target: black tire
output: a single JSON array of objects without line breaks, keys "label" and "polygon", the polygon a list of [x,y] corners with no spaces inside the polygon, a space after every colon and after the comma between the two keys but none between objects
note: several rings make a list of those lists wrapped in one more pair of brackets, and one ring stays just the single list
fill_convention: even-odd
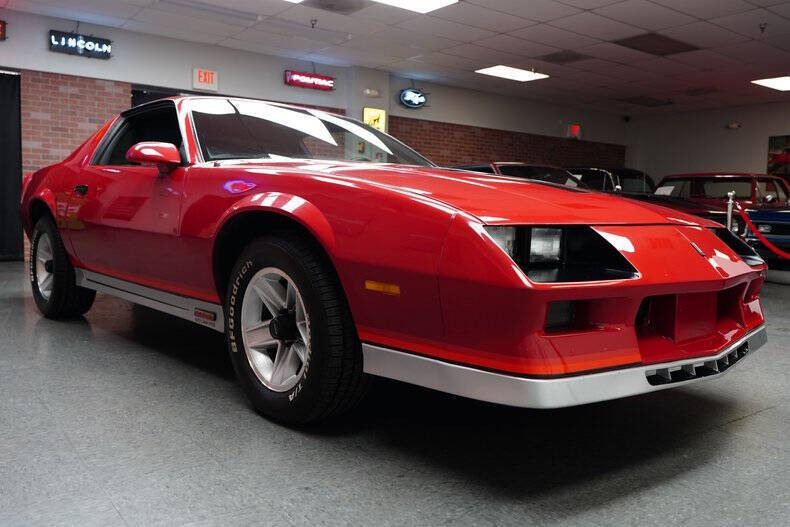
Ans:
[{"label": "black tire", "polygon": [[[368,385],[368,376],[363,373],[361,347],[346,299],[330,261],[312,240],[297,233],[283,236],[267,236],[254,241],[245,249],[232,270],[225,302],[225,322],[227,341],[232,363],[240,383],[257,411],[276,420],[292,424],[306,424],[329,420],[352,409],[363,397]],[[253,277],[263,268],[278,268],[289,276],[300,293],[309,320],[310,346],[304,365],[304,374],[293,388],[280,392],[269,389],[256,375],[247,357],[243,342],[241,321],[244,295]]]},{"label": "black tire", "polygon": [[[45,317],[54,319],[78,317],[86,313],[94,303],[95,297],[95,291],[83,288],[76,285],[74,270],[58,230],[52,218],[44,215],[35,225],[30,245],[29,264],[29,273],[34,300],[39,310]],[[42,237],[47,237],[50,245],[52,258],[46,266],[51,274],[51,288],[46,296],[42,293],[39,283],[37,256]]]}]

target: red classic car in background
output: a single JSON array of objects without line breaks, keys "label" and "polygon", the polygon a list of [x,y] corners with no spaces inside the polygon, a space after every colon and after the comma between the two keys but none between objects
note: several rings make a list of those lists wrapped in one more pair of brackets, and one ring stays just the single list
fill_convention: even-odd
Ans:
[{"label": "red classic car in background", "polygon": [[728,200],[728,192],[735,191],[735,200],[744,208],[759,209],[767,208],[774,209],[787,207],[789,193],[786,183],[782,178],[765,174],[737,173],[691,173],[670,175],[664,178],[657,187],[656,194],[682,198],[696,202],[706,206],[710,205],[721,207],[725,207]]},{"label": "red classic car in background", "polygon": [[[578,178],[585,184],[593,189],[659,205],[697,216],[703,217],[722,224],[727,224],[727,212],[725,207],[709,204],[705,204],[675,196],[655,193],[656,187],[651,177],[642,171],[626,168],[606,168],[578,167],[567,170]],[[731,228],[734,233],[741,234],[743,226],[740,220],[733,218]]]},{"label": "red classic car in background", "polygon": [[322,420],[347,410],[363,393],[370,373],[482,400],[525,407],[553,408],[623,397],[718,376],[767,341],[759,296],[767,268],[753,250],[725,229],[707,220],[600,193],[510,177],[440,169],[396,140],[354,120],[317,110],[259,101],[213,97],[183,97],[142,105],[113,118],[69,157],[26,178],[20,212],[31,242],[30,277],[35,303],[46,317],[78,316],[91,308],[96,291],[112,294],[224,332],[239,381],[259,412],[296,424]]}]

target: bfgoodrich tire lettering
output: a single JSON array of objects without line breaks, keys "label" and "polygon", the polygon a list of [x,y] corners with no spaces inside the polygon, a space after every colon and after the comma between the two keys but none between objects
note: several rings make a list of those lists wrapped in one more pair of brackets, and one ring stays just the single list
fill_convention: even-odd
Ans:
[{"label": "bfgoodrich tire lettering", "polygon": [[95,299],[95,291],[76,286],[75,273],[58,230],[51,217],[45,215],[36,223],[31,240],[30,253],[30,277],[34,301],[43,315],[49,319],[75,317],[85,314],[91,307]]},{"label": "bfgoodrich tire lettering", "polygon": [[[268,236],[255,241],[245,249],[232,270],[226,300],[226,333],[231,360],[240,382],[256,409],[267,416],[290,423],[303,424],[329,419],[350,409],[363,396],[368,378],[362,371],[362,353],[347,303],[331,264],[314,242],[297,234],[285,236]],[[280,355],[288,346],[292,347],[289,355]],[[272,285],[273,294],[261,291]],[[260,305],[262,316],[254,319]],[[299,312],[300,302],[303,307],[302,317]]]}]

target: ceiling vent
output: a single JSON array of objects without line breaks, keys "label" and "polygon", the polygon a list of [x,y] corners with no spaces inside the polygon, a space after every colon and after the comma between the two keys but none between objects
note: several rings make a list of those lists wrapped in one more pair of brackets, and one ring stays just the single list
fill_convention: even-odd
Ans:
[{"label": "ceiling vent", "polygon": [[654,32],[614,41],[612,42],[618,45],[650,54],[663,57],[685,52],[694,51],[700,49],[692,45],[655,33]]},{"label": "ceiling vent", "polygon": [[688,95],[694,97],[709,95],[721,92],[720,90],[714,87],[701,87],[699,88],[691,89],[685,92],[687,96]]},{"label": "ceiling vent", "polygon": [[570,50],[565,50],[556,52],[539,57],[536,59],[556,64],[567,64],[591,58],[590,56]]},{"label": "ceiling vent", "polygon": [[344,15],[349,15],[373,4],[370,0],[306,0],[301,3],[301,5],[308,6]]},{"label": "ceiling vent", "polygon": [[671,100],[665,99],[659,99],[651,97],[645,96],[637,96],[635,97],[630,97],[617,99],[618,101],[630,104],[646,107],[652,107],[650,108],[665,106],[673,104]]}]

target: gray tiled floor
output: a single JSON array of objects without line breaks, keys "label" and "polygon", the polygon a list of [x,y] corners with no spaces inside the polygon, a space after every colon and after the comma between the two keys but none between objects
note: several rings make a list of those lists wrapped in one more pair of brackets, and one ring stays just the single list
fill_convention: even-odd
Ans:
[{"label": "gray tiled floor", "polygon": [[231,525],[235,524],[494,525],[557,524],[616,525],[789,525],[790,517],[790,286],[770,284],[763,293],[769,318],[770,344],[723,380],[642,397],[553,412],[525,411],[473,402],[391,382],[379,381],[362,409],[346,421],[321,430],[297,430],[274,424],[252,412],[235,384],[220,334],[108,297],[101,297],[84,321],[54,322],[40,318],[31,301],[22,264],[0,264],[0,524],[5,525]]}]

